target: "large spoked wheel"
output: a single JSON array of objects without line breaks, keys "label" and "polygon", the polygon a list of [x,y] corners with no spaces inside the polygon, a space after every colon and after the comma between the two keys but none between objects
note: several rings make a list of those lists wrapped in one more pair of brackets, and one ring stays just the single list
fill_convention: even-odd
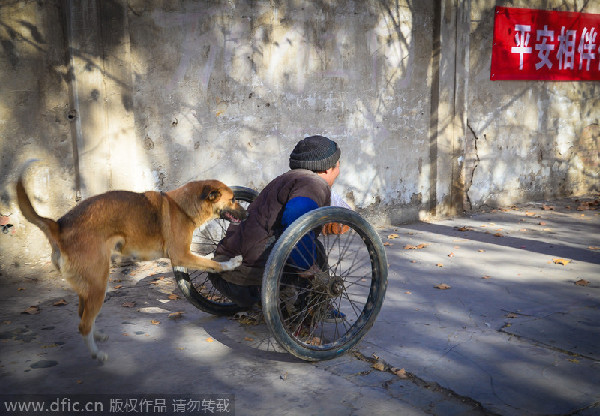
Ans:
[{"label": "large spoked wheel", "polygon": [[[189,270],[184,267],[173,267],[174,275],[179,288],[188,301],[201,310],[216,315],[232,315],[245,309],[237,305],[230,299],[213,287],[206,271],[196,270]],[[203,256],[215,252],[218,242],[224,237],[230,222],[219,218],[210,222],[204,228],[195,231],[192,243],[192,251]],[[234,191],[235,199],[245,208],[255,199],[258,194],[255,190],[244,187],[234,186],[230,188]]]},{"label": "large spoked wheel", "polygon": [[[373,324],[382,306],[387,285],[387,259],[381,239],[369,223],[354,211],[338,207],[322,207],[305,214],[297,220],[282,234],[270,254],[263,277],[263,288],[262,297],[265,320],[278,342],[290,353],[302,359],[313,361],[330,359],[340,355],[359,342]],[[330,223],[343,224],[338,229],[346,232],[340,234],[321,234],[322,226]]]}]

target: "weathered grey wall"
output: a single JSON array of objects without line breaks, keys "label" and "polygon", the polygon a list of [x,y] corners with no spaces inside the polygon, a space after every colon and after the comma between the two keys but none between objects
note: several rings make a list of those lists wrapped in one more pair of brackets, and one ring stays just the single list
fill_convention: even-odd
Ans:
[{"label": "weathered grey wall", "polygon": [[[427,143],[429,86],[427,74],[431,47],[432,3],[424,2],[412,8],[405,6],[388,8],[378,2],[348,1],[329,7],[329,2],[282,2],[185,2],[183,7],[161,7],[162,2],[130,2],[130,30],[135,82],[134,109],[137,137],[143,139],[151,186],[172,187],[192,178],[217,176],[228,183],[240,183],[260,188],[275,176],[286,170],[289,152],[299,138],[316,133],[324,134],[339,142],[342,148],[343,175],[338,186],[361,208],[378,203],[409,203],[427,190],[428,185],[424,167],[429,159]],[[411,157],[400,157],[407,150]]]},{"label": "weathered grey wall", "polygon": [[[467,207],[474,206],[508,204],[518,201],[541,199],[562,195],[581,194],[600,190],[599,152],[600,146],[600,82],[559,82],[489,81],[494,12],[487,1],[471,1],[471,32],[470,36],[467,113],[468,127],[466,138],[466,191]],[[522,0],[507,2],[507,6],[593,13],[600,13],[600,1],[534,1]]]},{"label": "weathered grey wall", "polygon": [[44,235],[24,220],[14,202],[14,182],[19,166],[31,156],[43,159],[28,184],[35,197],[34,203],[42,215],[55,217],[74,205],[73,181],[74,173],[72,138],[70,127],[69,81],[73,75],[67,60],[67,38],[64,30],[62,10],[54,4],[41,6],[34,2],[1,2],[0,14],[0,216],[4,216],[4,221],[14,226],[5,234],[0,234],[0,265],[33,261],[40,258],[49,259],[49,247]]},{"label": "weathered grey wall", "polygon": [[[325,134],[342,145],[342,174],[334,188],[374,221],[400,222],[435,215],[452,215],[476,207],[598,190],[598,125],[600,114],[598,83],[490,82],[489,78],[494,6],[508,3],[488,0],[457,1],[349,0],[336,2],[300,0],[242,1],[167,1],[119,0],[36,1],[16,0],[0,4],[0,179],[0,213],[14,226],[8,234],[0,234],[1,262],[7,264],[48,257],[49,250],[42,234],[23,219],[15,206],[13,183],[23,162],[32,156],[43,160],[29,171],[27,185],[35,197],[34,203],[42,214],[57,218],[80,199],[110,189],[170,189],[192,179],[215,177],[225,182],[260,188],[287,168],[287,156],[297,140],[309,134]],[[599,4],[547,0],[510,2],[510,6],[600,13]]]}]

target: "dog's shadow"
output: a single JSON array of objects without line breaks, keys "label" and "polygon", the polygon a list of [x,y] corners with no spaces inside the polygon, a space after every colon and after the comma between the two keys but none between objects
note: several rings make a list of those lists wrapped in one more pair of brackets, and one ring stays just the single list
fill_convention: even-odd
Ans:
[{"label": "dog's shadow", "polygon": [[[172,272],[160,269],[156,269],[154,273],[150,273],[136,282],[134,286],[125,288],[125,284],[117,290],[107,292],[107,299],[120,298],[118,302],[134,301],[135,297],[131,291],[135,289],[144,289],[149,290],[142,297],[145,308],[158,308],[166,310],[171,314],[181,313],[181,318],[176,319],[179,324],[196,326],[204,329],[211,338],[229,348],[235,353],[253,356],[281,362],[296,362],[303,361],[290,354],[278,344],[263,319],[260,323],[249,323],[245,320],[229,316],[220,316],[212,315],[193,306],[185,297],[179,289]],[[135,267],[130,267],[124,274],[135,276],[138,272]],[[112,283],[119,284],[118,273],[110,273],[116,277]],[[165,298],[172,299],[167,303],[163,303]],[[124,276],[124,281],[128,276]]]}]

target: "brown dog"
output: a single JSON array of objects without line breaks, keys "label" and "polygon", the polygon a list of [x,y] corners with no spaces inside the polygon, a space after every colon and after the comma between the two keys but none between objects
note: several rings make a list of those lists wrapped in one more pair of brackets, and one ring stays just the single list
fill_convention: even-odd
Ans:
[{"label": "brown dog", "polygon": [[18,204],[25,218],[41,229],[47,237],[52,247],[52,262],[69,282],[79,296],[79,329],[93,357],[103,361],[107,359],[106,353],[99,351],[94,341],[108,338],[94,331],[94,322],[103,304],[108,280],[111,255],[116,252],[126,257],[132,257],[138,260],[150,260],[160,258],[170,258],[172,265],[217,272],[234,269],[241,264],[241,256],[221,263],[190,253],[190,246],[194,229],[213,219],[222,218],[232,221],[240,221],[245,218],[246,212],[235,200],[231,189],[217,180],[195,181],[167,193],[152,191],[138,193],[126,191],[110,191],[84,200],[56,221],[39,216],[34,209],[23,185],[23,174],[29,164],[34,161],[29,161],[24,167],[16,185]]}]

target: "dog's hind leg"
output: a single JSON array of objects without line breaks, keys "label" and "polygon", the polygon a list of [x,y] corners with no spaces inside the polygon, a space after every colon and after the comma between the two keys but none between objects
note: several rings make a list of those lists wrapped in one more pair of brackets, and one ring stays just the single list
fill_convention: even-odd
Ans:
[{"label": "dog's hind leg", "polygon": [[83,337],[86,344],[93,358],[104,362],[109,356],[104,352],[99,350],[96,344],[96,340],[103,340],[107,337],[103,338],[102,334],[95,332],[95,320],[102,306],[104,298],[104,292],[99,293],[95,291],[91,291],[89,296],[84,301],[84,305],[80,323],[79,326],[79,331]]},{"label": "dog's hind leg", "polygon": [[85,293],[80,294],[80,307],[79,305],[80,316],[79,331],[83,337],[86,344],[93,358],[104,361],[108,358],[107,354],[99,350],[95,341],[105,341],[108,337],[100,333],[95,331],[95,320],[101,309],[103,304],[108,276],[108,264],[105,270],[100,277],[96,271],[95,276],[85,279],[89,284]]},{"label": "dog's hind leg", "polygon": [[[93,336],[96,341],[103,342],[107,340],[108,340],[109,336],[97,331],[94,330],[96,329],[92,329]],[[80,318],[83,316],[85,300],[82,296],[79,296],[79,309],[78,313]]]}]

